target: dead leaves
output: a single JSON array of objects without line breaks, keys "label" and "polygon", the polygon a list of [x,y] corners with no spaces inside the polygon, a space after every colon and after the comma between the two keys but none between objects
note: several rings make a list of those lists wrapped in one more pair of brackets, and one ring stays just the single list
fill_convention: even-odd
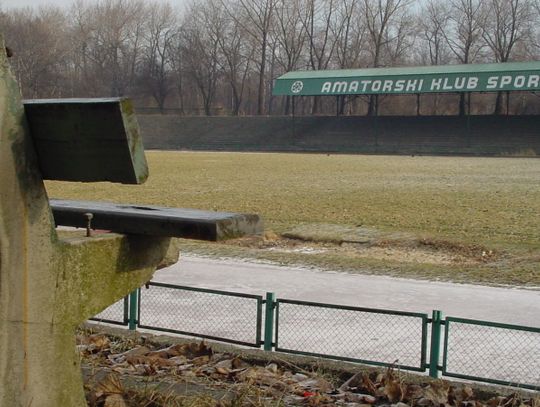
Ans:
[{"label": "dead leaves", "polygon": [[118,375],[116,374],[109,374],[95,384],[95,389],[92,395],[91,405],[103,405],[103,407],[128,407],[124,397],[125,392]]},{"label": "dead leaves", "polygon": [[[83,356],[112,371],[94,388],[94,399],[100,402],[96,405],[111,407],[126,407],[119,375],[142,376],[153,376],[175,381],[202,380],[207,385],[234,392],[241,388],[256,389],[263,399],[278,401],[285,406],[301,405],[316,407],[344,406],[353,407],[367,407],[384,405],[394,407],[540,407],[540,401],[535,399],[523,400],[517,394],[505,397],[496,397],[487,401],[478,401],[472,388],[468,386],[454,386],[443,380],[427,380],[422,385],[410,383],[400,371],[389,367],[384,373],[357,373],[337,387],[319,374],[273,363],[263,366],[250,363],[235,355],[215,352],[204,342],[173,345],[163,349],[154,349],[150,346],[140,345],[121,353],[114,353],[111,349],[111,342],[104,334],[78,338],[79,348]],[[240,406],[257,405],[246,401],[236,405]]]}]

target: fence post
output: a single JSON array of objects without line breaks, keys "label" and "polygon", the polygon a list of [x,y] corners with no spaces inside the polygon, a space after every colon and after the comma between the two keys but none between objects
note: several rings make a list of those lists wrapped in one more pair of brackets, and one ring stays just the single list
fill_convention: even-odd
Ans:
[{"label": "fence post", "polygon": [[432,327],[431,336],[430,355],[429,372],[429,376],[433,378],[439,378],[439,367],[440,351],[441,333],[441,329],[443,317],[442,311],[436,310],[432,310]]},{"label": "fence post", "polygon": [[138,299],[138,291],[137,289],[135,290],[129,294],[129,325],[128,323],[129,330],[136,330],[137,321]]},{"label": "fence post", "polygon": [[123,323],[126,325],[128,325],[129,321],[129,294],[123,298]]},{"label": "fence post", "polygon": [[265,311],[265,318],[264,341],[264,351],[272,351],[273,345],[274,314],[275,306],[275,293],[266,292]]}]

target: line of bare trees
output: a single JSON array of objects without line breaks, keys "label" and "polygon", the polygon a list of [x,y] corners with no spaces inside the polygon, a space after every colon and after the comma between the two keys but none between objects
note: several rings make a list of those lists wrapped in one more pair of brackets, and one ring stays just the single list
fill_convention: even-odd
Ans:
[{"label": "line of bare trees", "polygon": [[[26,98],[132,96],[140,108],[151,107],[162,112],[171,110],[183,114],[227,114],[234,115],[291,114],[291,98],[271,96],[274,79],[287,71],[442,64],[520,61],[540,58],[540,0],[195,0],[180,9],[168,3],[145,0],[75,0],[69,8],[46,7],[0,10],[0,29],[14,54],[11,61]],[[301,114],[331,114],[420,113],[420,108],[410,113],[410,97],[344,97],[337,98],[307,97],[296,99],[296,111]],[[504,113],[505,109],[515,113],[538,113],[540,101],[535,95],[523,94],[505,101],[505,94],[474,96],[473,110],[477,113]],[[468,101],[465,96],[437,95],[424,97],[424,114],[465,113]]]}]

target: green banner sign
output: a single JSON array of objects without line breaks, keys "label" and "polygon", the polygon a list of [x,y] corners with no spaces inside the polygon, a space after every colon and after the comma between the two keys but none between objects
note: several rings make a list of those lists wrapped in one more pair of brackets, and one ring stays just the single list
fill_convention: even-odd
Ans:
[{"label": "green banner sign", "polygon": [[[274,89],[274,95],[285,95],[296,96],[319,95],[323,96],[348,95],[443,93],[482,92],[515,91],[529,91],[540,90],[540,70],[532,70],[497,72],[482,72],[416,73],[381,75],[361,75],[363,70],[358,70],[359,75],[355,76],[351,71],[345,71],[347,76],[339,76],[339,71],[320,71],[291,73],[285,75],[277,79]],[[381,72],[395,71],[399,69],[382,69]],[[324,75],[324,73],[332,72],[334,75]],[[368,70],[372,72],[376,70]]]}]

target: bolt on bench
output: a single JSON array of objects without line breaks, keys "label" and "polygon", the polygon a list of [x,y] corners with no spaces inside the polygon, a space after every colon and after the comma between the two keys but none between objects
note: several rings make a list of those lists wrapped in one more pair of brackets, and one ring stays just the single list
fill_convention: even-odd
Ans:
[{"label": "bolt on bench", "polygon": [[[21,102],[19,88],[12,76],[5,54],[2,50],[0,59],[0,406],[85,406],[78,354],[75,350],[74,334],[77,326],[151,279],[153,273],[166,256],[171,236],[215,240],[262,232],[262,223],[258,216],[179,209],[54,200],[49,203],[43,183],[44,179],[90,182],[103,181],[137,184],[144,182],[149,175],[135,116],[130,101],[125,99],[73,100],[42,100]],[[91,226],[116,232],[85,237],[59,238],[54,224],[87,227],[90,220]],[[0,36],[0,49],[5,50]]]}]

